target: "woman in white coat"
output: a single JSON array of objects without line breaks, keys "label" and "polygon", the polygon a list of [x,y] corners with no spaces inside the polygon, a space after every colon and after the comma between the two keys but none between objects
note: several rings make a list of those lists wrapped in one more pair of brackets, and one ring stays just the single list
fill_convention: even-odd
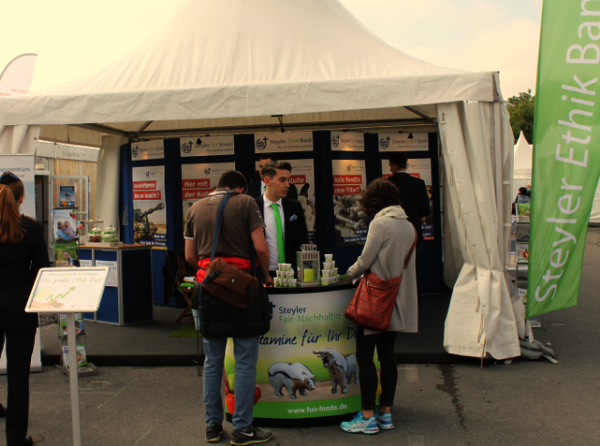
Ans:
[{"label": "woman in white coat", "polygon": [[[405,260],[413,245],[417,233],[401,206],[398,188],[388,180],[378,178],[368,186],[362,198],[362,205],[366,213],[374,218],[370,225],[366,243],[362,253],[355,264],[348,269],[348,276],[357,277],[369,270],[383,280],[387,280],[403,276],[388,330],[384,332],[376,332],[357,326],[356,339],[356,357],[359,368],[359,378],[362,402],[362,409],[352,421],[342,423],[341,428],[347,432],[371,434],[377,433],[381,429],[394,429],[391,414],[398,378],[397,366],[394,357],[394,345],[397,332],[417,332],[418,316],[418,302],[416,278],[415,257],[411,257],[408,267],[404,270]],[[381,393],[379,407],[375,404],[378,385],[377,373],[373,358],[376,347],[381,368]]]}]

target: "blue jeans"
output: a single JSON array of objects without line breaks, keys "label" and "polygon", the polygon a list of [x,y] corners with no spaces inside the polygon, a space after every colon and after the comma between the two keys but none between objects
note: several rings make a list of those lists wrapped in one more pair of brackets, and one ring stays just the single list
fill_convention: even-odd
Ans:
[{"label": "blue jeans", "polygon": [[[235,369],[234,391],[235,399],[235,411],[232,418],[234,429],[245,430],[249,428],[253,421],[254,396],[256,384],[256,367],[258,356],[259,337],[249,337],[247,338],[233,338],[234,345]],[[223,382],[223,372],[227,338],[218,338],[203,338],[205,354],[204,371],[204,402],[206,410],[205,421],[207,425],[223,423],[224,411],[221,393]]]}]

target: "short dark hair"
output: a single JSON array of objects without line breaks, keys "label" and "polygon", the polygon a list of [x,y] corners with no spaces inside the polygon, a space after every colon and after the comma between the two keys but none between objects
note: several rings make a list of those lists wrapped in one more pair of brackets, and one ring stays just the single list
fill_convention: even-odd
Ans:
[{"label": "short dark hair", "polygon": [[520,187],[519,190],[519,194],[523,195],[527,195],[527,188],[523,187]]},{"label": "short dark hair", "polygon": [[269,163],[263,166],[262,170],[262,174],[263,178],[268,177],[272,179],[276,174],[277,169],[290,171],[291,173],[292,168],[290,162],[279,161]]},{"label": "short dark hair", "polygon": [[399,169],[405,169],[407,166],[407,158],[405,154],[400,152],[401,153],[394,153],[390,155],[389,160],[392,165],[396,165]]},{"label": "short dark hair", "polygon": [[365,212],[370,216],[374,216],[381,210],[387,207],[401,204],[399,193],[399,189],[389,180],[382,178],[378,178],[369,185],[363,195],[361,201]]},{"label": "short dark hair", "polygon": [[277,158],[272,155],[268,153],[264,153],[260,155],[259,160],[262,160],[269,159],[273,162],[277,162],[278,160]]},{"label": "short dark hair", "polygon": [[229,170],[222,174],[219,180],[217,187],[220,188],[227,188],[231,190],[242,188],[245,190],[247,189],[247,183],[246,179],[243,174],[237,171]]}]

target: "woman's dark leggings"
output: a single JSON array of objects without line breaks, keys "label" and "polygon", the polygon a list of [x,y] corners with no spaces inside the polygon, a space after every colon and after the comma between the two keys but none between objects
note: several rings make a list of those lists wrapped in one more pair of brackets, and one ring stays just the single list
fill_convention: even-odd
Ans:
[{"label": "woman's dark leggings", "polygon": [[397,386],[398,372],[394,357],[394,345],[396,337],[396,332],[382,332],[365,336],[363,327],[357,327],[356,336],[356,357],[359,368],[359,383],[361,392],[362,404],[362,410],[374,410],[376,407],[376,396],[378,385],[378,378],[374,360],[375,347],[377,347],[378,358],[381,366],[381,387],[382,391],[380,399],[380,405],[392,407]]}]

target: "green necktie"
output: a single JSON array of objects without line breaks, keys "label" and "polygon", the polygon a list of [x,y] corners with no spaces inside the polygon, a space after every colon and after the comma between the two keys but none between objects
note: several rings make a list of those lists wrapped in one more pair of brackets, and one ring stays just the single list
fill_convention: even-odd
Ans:
[{"label": "green necktie", "polygon": [[285,263],[285,255],[283,235],[283,231],[280,213],[279,210],[279,205],[276,203],[272,203],[271,206],[273,209],[275,218],[277,233],[277,240],[279,256],[279,263]]}]

